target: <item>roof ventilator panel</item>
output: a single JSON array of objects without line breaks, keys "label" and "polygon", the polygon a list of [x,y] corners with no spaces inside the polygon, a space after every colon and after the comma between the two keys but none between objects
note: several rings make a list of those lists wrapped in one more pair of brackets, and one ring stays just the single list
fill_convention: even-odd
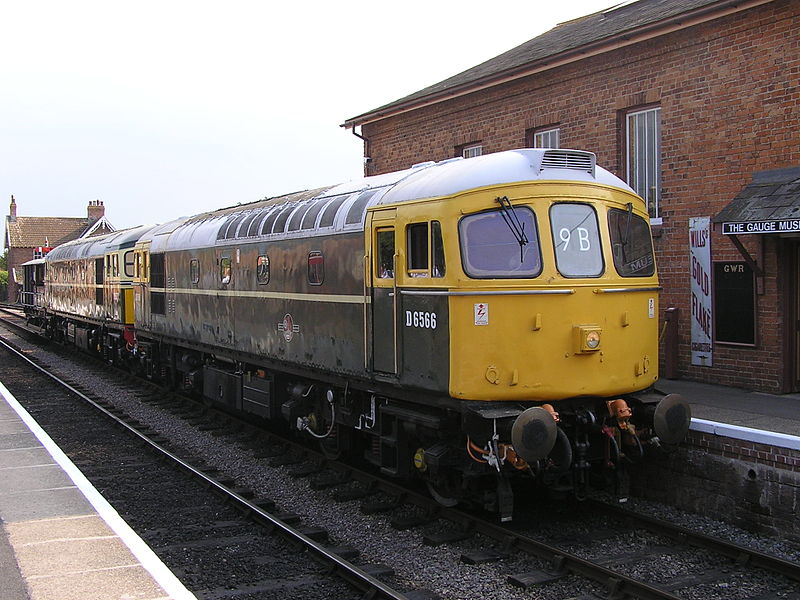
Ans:
[{"label": "roof ventilator panel", "polygon": [[540,168],[540,171],[549,168],[577,170],[587,172],[594,176],[596,158],[593,153],[580,151],[568,150],[551,150],[544,151]]}]

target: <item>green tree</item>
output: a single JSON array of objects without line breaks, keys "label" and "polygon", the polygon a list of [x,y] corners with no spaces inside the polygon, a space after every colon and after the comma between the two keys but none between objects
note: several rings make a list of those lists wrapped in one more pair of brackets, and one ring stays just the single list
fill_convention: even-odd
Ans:
[{"label": "green tree", "polygon": [[8,288],[8,271],[7,250],[6,248],[0,257],[0,300],[7,300]]}]

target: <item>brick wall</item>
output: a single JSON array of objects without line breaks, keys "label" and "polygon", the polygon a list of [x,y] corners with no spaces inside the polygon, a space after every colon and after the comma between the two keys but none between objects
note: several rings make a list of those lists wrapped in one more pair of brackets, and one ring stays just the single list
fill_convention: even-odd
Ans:
[{"label": "brick wall", "polygon": [[800,504],[800,451],[692,431],[684,445],[674,454],[657,463],[633,472],[631,480],[631,492],[637,496],[674,505],[680,508],[716,519],[731,522],[751,532],[800,541],[800,520],[795,516]]},{"label": "brick wall", "polygon": [[11,302],[16,302],[18,298],[18,294],[21,289],[13,280],[12,268],[16,268],[20,281],[23,276],[23,269],[20,265],[33,259],[33,252],[31,248],[10,248],[7,257],[9,277],[8,294],[8,300]]},{"label": "brick wall", "polygon": [[[779,241],[770,238],[763,241],[764,293],[757,298],[757,347],[716,346],[713,368],[690,366],[690,335],[688,218],[715,215],[751,180],[752,172],[800,165],[800,35],[800,2],[780,0],[753,9],[489,89],[364,125],[361,131],[370,141],[369,175],[405,168],[418,161],[449,159],[460,145],[481,141],[484,153],[525,146],[527,130],[554,125],[560,127],[561,147],[587,149],[597,153],[598,163],[624,178],[623,124],[625,112],[638,107],[660,106],[662,123],[662,229],[655,243],[664,290],[660,307],[680,307],[679,370],[694,379],[779,393],[786,385],[783,376],[781,282],[777,276]],[[731,242],[718,234],[712,236],[712,260],[743,260]],[[758,235],[744,241],[753,256],[761,256]]]}]

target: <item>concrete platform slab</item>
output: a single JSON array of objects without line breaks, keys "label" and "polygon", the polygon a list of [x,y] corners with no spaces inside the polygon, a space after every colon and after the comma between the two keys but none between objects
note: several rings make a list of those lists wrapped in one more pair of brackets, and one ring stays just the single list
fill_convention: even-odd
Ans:
[{"label": "concrete platform slab", "polygon": [[131,529],[0,382],[0,526],[0,600],[192,600],[196,599]]},{"label": "concrete platform slab", "polygon": [[0,469],[13,468],[49,464],[53,463],[52,457],[47,452],[45,448],[40,446],[29,448],[14,448],[0,451]]},{"label": "concrete platform slab", "polygon": [[77,487],[72,486],[58,489],[45,489],[0,495],[0,518],[7,524],[20,521],[37,520],[70,515],[82,515],[91,514],[95,512],[91,505]]}]

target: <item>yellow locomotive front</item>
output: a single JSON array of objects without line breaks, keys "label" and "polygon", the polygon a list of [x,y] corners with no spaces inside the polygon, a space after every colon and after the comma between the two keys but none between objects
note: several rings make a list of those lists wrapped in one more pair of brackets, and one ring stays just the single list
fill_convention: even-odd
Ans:
[{"label": "yellow locomotive front", "polygon": [[502,189],[503,197],[490,189],[461,199],[450,221],[455,231],[449,238],[459,246],[450,251],[460,253],[465,277],[458,282],[459,295],[450,295],[451,351],[450,392],[454,398],[493,401],[557,401],[584,396],[607,397],[641,391],[653,385],[658,377],[658,283],[647,216],[641,199],[625,190],[587,183],[539,182]]}]

